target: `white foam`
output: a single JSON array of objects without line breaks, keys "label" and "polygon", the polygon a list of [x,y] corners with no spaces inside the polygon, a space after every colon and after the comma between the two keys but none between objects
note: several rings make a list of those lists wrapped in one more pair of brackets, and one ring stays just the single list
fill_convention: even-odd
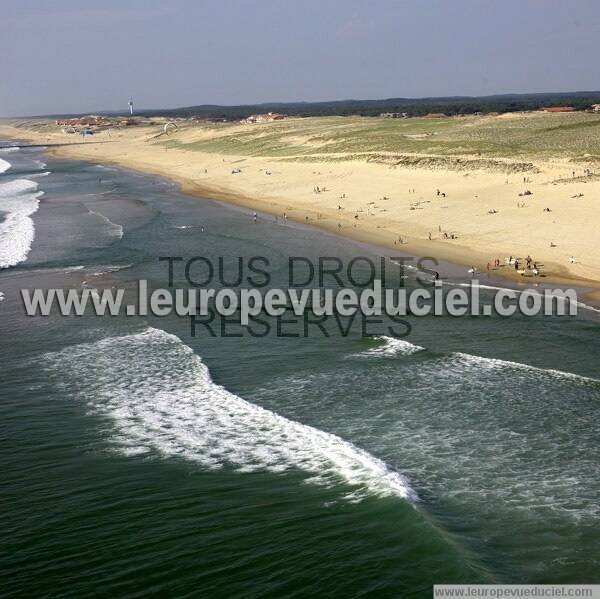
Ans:
[{"label": "white foam", "polygon": [[[405,478],[380,460],[337,436],[291,420],[242,399],[212,381],[208,369],[197,355],[177,337],[158,329],[148,328],[145,332],[75,346],[43,357],[43,362],[72,387],[72,391],[96,412],[109,417],[113,423],[111,438],[121,451],[131,455],[157,452],[163,456],[183,458],[194,461],[209,469],[231,467],[240,472],[266,471],[275,473],[298,470],[308,474],[307,482],[330,487],[344,483],[357,486],[362,494],[394,495],[413,500],[418,499]],[[356,489],[351,496],[356,499]]]},{"label": "white foam", "polygon": [[[503,291],[510,288],[504,287],[494,286],[477,283],[464,283],[448,281],[440,281],[442,285],[450,286],[455,287],[465,287],[470,288],[471,286],[476,288]],[[521,291],[513,289],[509,289],[512,291],[515,291],[516,294],[521,293]]]},{"label": "white foam", "polygon": [[0,292],[0,302],[4,301],[5,300],[5,296],[3,292]]},{"label": "white foam", "polygon": [[[459,374],[464,373],[465,369],[491,370],[510,369],[531,373],[540,376],[546,375],[554,378],[565,379],[587,383],[599,383],[600,380],[594,378],[554,369],[547,369],[512,361],[484,357],[462,352],[454,352],[440,359],[451,363],[451,370]],[[373,338],[382,341],[381,345],[353,355],[356,357],[392,357],[398,355],[409,355],[427,349],[421,346],[416,345],[404,340],[386,336],[378,336]]]},{"label": "white foam", "polygon": [[598,383],[600,380],[597,379],[555,369],[547,369],[533,366],[521,363],[494,358],[488,358],[461,352],[457,352],[450,355],[450,359],[458,360],[458,362],[468,366],[474,366],[478,368],[490,370],[505,369],[511,369],[535,374],[537,376],[544,375],[548,375],[554,378],[565,379],[589,383]]},{"label": "white foam", "polygon": [[0,210],[4,215],[4,219],[0,224],[0,269],[10,267],[26,260],[35,236],[34,224],[31,215],[35,213],[39,206],[39,198],[44,192],[37,192],[38,183],[25,179],[19,179],[0,184]]},{"label": "white foam", "polygon": [[355,355],[360,356],[384,356],[391,357],[399,355],[410,355],[423,350],[426,349],[402,339],[386,336],[377,336],[373,339],[383,342],[380,345]]},{"label": "white foam", "polygon": [[21,151],[19,147],[15,147],[9,146],[8,147],[4,147],[0,148],[0,152],[5,153],[9,153]]},{"label": "white foam", "polygon": [[92,267],[88,267],[94,269],[94,271],[90,273],[90,276],[99,276],[110,273],[131,268],[134,265],[131,263],[127,264],[121,265],[96,265]]},{"label": "white foam", "polygon": [[[415,271],[419,271],[419,268],[413,265],[406,263],[390,259],[390,262],[395,265],[399,266],[402,268],[411,270]],[[425,271],[420,271],[423,272]]]},{"label": "white foam", "polygon": [[7,171],[11,166],[11,163],[1,158],[0,159],[0,173]]},{"label": "white foam", "polygon": [[[69,273],[76,272],[82,270],[86,268],[84,265],[76,265],[74,266],[70,266],[62,268],[56,269],[56,270],[69,274]],[[51,269],[46,269],[49,270]]]},{"label": "white foam", "polygon": [[596,313],[600,313],[600,309],[594,307],[589,305],[582,302],[576,301],[578,302],[572,302],[579,308],[581,308],[585,310],[591,311]]},{"label": "white foam", "polygon": [[45,171],[38,173],[34,173],[28,176],[32,177],[30,178],[35,178],[47,176],[50,174],[50,171]]},{"label": "white foam", "polygon": [[100,217],[109,227],[109,235],[117,237],[120,239],[123,237],[124,231],[123,226],[119,224],[112,222],[109,218],[102,214],[98,212],[88,209],[88,212],[93,215]]},{"label": "white foam", "polygon": [[[556,297],[561,297],[579,308],[597,313],[600,313],[600,309],[591,306],[582,302],[572,300],[570,297],[565,294],[561,295],[557,294]],[[472,286],[483,289],[502,291],[508,290],[514,292],[517,296],[528,290],[521,290],[512,288],[493,286],[477,283]],[[453,287],[471,287],[471,283],[463,283],[447,281],[442,281],[441,284]],[[553,290],[557,292],[561,290]]]}]

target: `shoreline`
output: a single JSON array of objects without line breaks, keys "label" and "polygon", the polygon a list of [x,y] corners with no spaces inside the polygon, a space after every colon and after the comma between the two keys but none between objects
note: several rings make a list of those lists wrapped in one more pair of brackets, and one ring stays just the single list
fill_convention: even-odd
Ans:
[{"label": "shoreline", "polygon": [[[575,275],[564,266],[552,264],[553,273],[542,277],[524,277],[515,273],[511,266],[501,264],[501,268],[488,270],[485,266],[489,259],[483,250],[433,241],[413,239],[409,237],[400,245],[391,242],[379,226],[373,227],[339,226],[329,215],[325,216],[313,206],[290,206],[289,199],[268,197],[263,199],[243,193],[229,186],[196,180],[155,164],[138,159],[127,158],[127,153],[117,159],[104,153],[97,156],[89,156],[91,142],[59,144],[25,129],[19,129],[0,124],[0,135],[10,139],[29,139],[44,147],[46,152],[59,158],[70,158],[109,164],[148,174],[158,175],[175,182],[183,193],[191,196],[235,205],[247,209],[265,213],[281,219],[286,212],[290,221],[317,228],[326,232],[390,252],[396,251],[404,255],[419,257],[430,256],[459,268],[464,267],[465,271],[472,266],[476,267],[480,276],[503,282],[517,289],[523,286],[539,286],[558,285],[575,287],[579,295],[594,306],[600,305],[600,281]],[[247,160],[237,160],[231,156],[215,155],[212,159],[221,158],[225,165]]]}]

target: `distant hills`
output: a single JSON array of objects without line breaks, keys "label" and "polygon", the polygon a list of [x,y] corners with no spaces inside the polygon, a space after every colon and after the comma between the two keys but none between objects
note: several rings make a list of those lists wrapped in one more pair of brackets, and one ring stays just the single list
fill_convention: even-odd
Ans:
[{"label": "distant hills", "polygon": [[497,112],[509,112],[538,109],[549,106],[572,106],[580,110],[588,108],[593,104],[600,103],[600,91],[522,94],[506,94],[476,97],[465,96],[415,98],[394,98],[374,100],[343,100],[319,102],[277,102],[231,106],[209,105],[208,104],[170,109],[136,111],[137,114],[151,116],[160,114],[174,116],[196,116],[210,118],[236,119],[243,118],[255,113],[278,112],[293,116],[313,116],[352,115],[375,116],[385,112],[405,112],[410,116],[421,116],[430,113],[445,113],[449,115]]},{"label": "distant hills", "polygon": [[[406,113],[410,116],[421,116],[431,113],[444,113],[448,115],[534,110],[549,106],[572,106],[579,110],[587,109],[593,104],[600,104],[600,91],[579,91],[524,94],[503,94],[477,97],[469,96],[430,97],[420,98],[394,98],[370,100],[358,100],[354,99],[316,102],[274,102],[255,104],[232,105],[228,106],[208,104],[176,108],[146,109],[136,109],[135,116],[158,116],[184,117],[197,116],[203,118],[233,120],[245,118],[252,114],[271,112],[284,113],[291,116],[347,116],[351,115],[376,116],[385,112]],[[122,111],[98,111],[94,114],[129,116],[129,110]],[[44,116],[53,118],[79,115],[54,114]]]}]

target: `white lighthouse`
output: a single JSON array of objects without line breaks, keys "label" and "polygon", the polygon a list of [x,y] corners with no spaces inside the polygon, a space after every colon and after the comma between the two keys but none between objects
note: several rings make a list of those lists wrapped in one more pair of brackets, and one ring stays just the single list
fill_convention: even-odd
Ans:
[{"label": "white lighthouse", "polygon": [[130,112],[130,115],[133,116],[134,112],[133,105],[133,101],[130,97],[130,99],[128,103],[129,108]]}]

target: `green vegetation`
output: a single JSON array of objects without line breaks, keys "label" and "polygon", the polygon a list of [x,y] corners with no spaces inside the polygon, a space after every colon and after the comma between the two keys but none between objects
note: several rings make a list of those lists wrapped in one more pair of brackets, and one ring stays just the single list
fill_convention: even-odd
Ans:
[{"label": "green vegetation", "polygon": [[[580,160],[588,155],[600,155],[600,118],[595,114],[577,112],[552,114],[538,113],[518,114],[502,117],[475,116],[435,119],[416,118],[398,119],[351,117],[333,117],[294,119],[251,125],[225,124],[200,126],[185,129],[186,135],[175,135],[173,139],[156,143],[187,150],[297,160],[329,160],[344,159],[381,160],[396,156],[417,154],[441,158],[462,157],[482,162],[506,159],[526,163],[535,158],[565,157]],[[194,129],[211,134],[196,139],[186,140]]]},{"label": "green vegetation", "polygon": [[416,99],[396,98],[376,100],[348,100],[320,102],[271,103],[256,105],[223,106],[213,105],[202,105],[175,109],[170,111],[144,111],[146,115],[160,114],[174,116],[198,116],[216,119],[234,120],[244,118],[254,113],[281,112],[293,116],[376,116],[384,112],[405,112],[412,116],[423,116],[429,113],[444,113],[448,115],[465,115],[477,113],[502,112],[512,112],[536,110],[546,106],[572,106],[580,110],[588,108],[595,103],[600,103],[600,92],[587,92],[520,94],[509,94],[479,97],[470,97],[466,96]]}]

